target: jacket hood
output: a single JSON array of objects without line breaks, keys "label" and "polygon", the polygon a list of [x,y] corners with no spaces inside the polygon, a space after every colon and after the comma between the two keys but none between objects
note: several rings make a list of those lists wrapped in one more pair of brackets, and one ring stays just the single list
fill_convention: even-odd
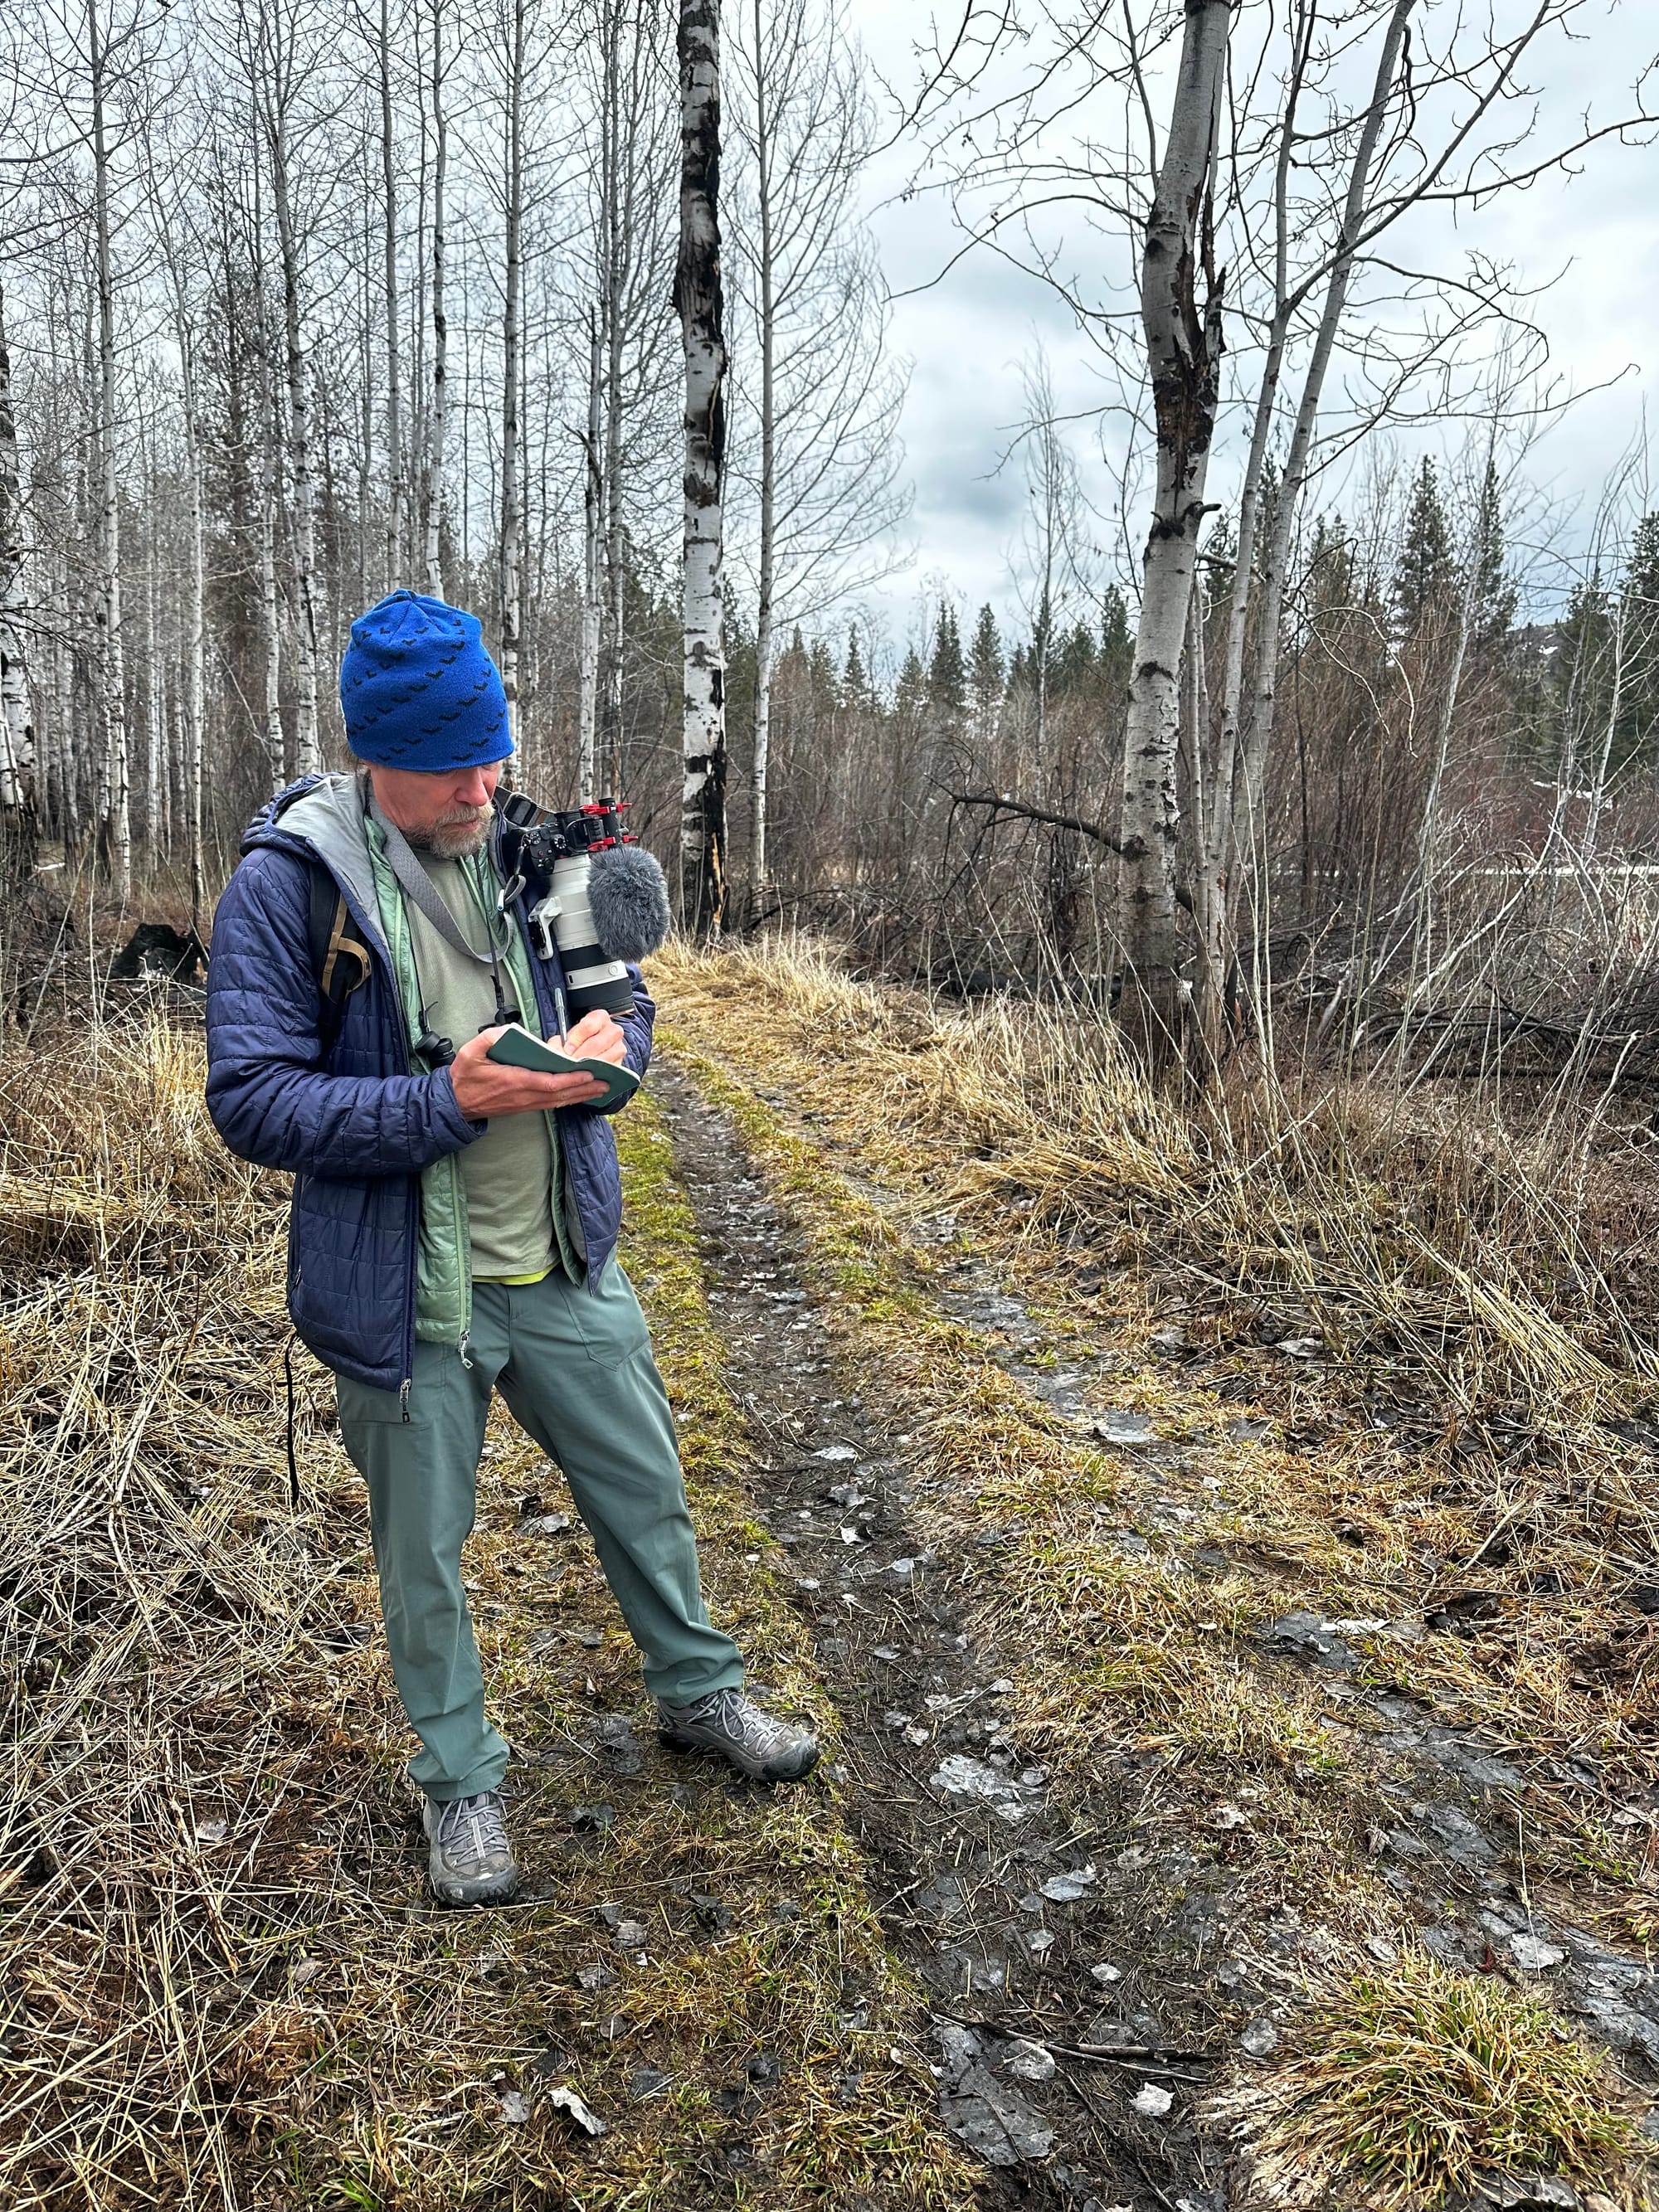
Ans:
[{"label": "jacket hood", "polygon": [[379,924],[378,899],[368,845],[362,783],[356,775],[337,773],[301,778],[270,799],[251,823],[241,843],[242,854],[262,848],[295,851],[328,868],[344,895],[359,925],[370,929],[383,952],[386,949]]}]

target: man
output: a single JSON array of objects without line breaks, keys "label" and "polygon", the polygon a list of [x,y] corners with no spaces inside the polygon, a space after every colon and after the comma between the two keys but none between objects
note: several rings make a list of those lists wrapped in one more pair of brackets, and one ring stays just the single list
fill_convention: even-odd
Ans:
[{"label": "man", "polygon": [[[358,619],[341,671],[341,702],[357,775],[302,779],[257,817],[215,920],[208,994],[209,1107],[223,1140],[242,1158],[294,1173],[288,1291],[295,1330],[337,1377],[341,1437],[367,1485],[384,1618],[398,1693],[421,1746],[408,1771],[422,1792],[434,1892],[451,1904],[495,1903],[513,1894],[518,1874],[502,1813],[508,1747],[490,1724],[460,1571],[491,1390],[562,1469],[636,1644],[666,1743],[714,1750],[756,1779],[799,1779],[818,1755],[811,1735],[776,1722],[746,1698],[740,1655],[705,1611],[671,1414],[635,1297],[614,1255],[622,1199],[614,1141],[594,1079],[518,1071],[486,1057],[505,1019],[643,1073],[655,1011],[635,969],[631,1013],[590,1013],[567,1031],[562,971],[532,944],[520,897],[502,912],[492,799],[510,744],[505,696],[474,617],[434,599],[398,591]],[[320,986],[317,887],[336,921],[327,944],[355,936],[367,951],[367,977],[333,1013]]]}]

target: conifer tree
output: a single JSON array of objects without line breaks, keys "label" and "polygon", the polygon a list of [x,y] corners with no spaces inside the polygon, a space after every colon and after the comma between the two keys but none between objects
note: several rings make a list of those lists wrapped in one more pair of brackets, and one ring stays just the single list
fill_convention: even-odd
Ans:
[{"label": "conifer tree", "polygon": [[1597,744],[1596,732],[1604,726],[1612,710],[1617,627],[1614,600],[1599,567],[1573,589],[1557,632],[1557,647],[1551,666],[1551,688],[1554,693],[1555,765],[1557,774],[1569,785],[1581,781]]},{"label": "conifer tree", "polygon": [[872,695],[868,678],[863,665],[857,627],[855,623],[849,628],[848,649],[842,679],[842,691],[848,706],[862,708],[871,703]]},{"label": "conifer tree", "polygon": [[1489,459],[1482,483],[1477,508],[1471,634],[1474,645],[1490,650],[1505,640],[1513,624],[1518,598],[1516,587],[1506,568],[1506,546],[1503,523],[1501,489],[1495,462]]},{"label": "conifer tree", "polygon": [[898,678],[895,696],[895,718],[902,732],[915,728],[928,691],[927,679],[915,647],[912,645],[908,651]]},{"label": "conifer tree", "polygon": [[812,705],[815,716],[826,724],[841,704],[841,696],[828,642],[820,638],[814,640],[809,653],[808,669]]},{"label": "conifer tree", "polygon": [[1073,689],[1091,673],[1096,661],[1094,641],[1086,625],[1078,622],[1060,641],[1054,659],[1051,684],[1056,696]]},{"label": "conifer tree", "polygon": [[1425,456],[1414,482],[1394,580],[1394,613],[1400,635],[1411,636],[1448,604],[1455,573],[1449,532],[1433,459]]},{"label": "conifer tree", "polygon": [[1650,513],[1638,525],[1621,586],[1621,624],[1618,756],[1621,766],[1638,757],[1651,757],[1659,744],[1659,513]]},{"label": "conifer tree", "polygon": [[965,712],[967,674],[958,628],[953,610],[948,602],[941,603],[927,681],[929,705],[949,723],[958,724]]},{"label": "conifer tree", "polygon": [[1127,682],[1133,653],[1133,638],[1127,605],[1121,591],[1115,586],[1109,586],[1103,594],[1102,614],[1102,663],[1109,669],[1115,681]]},{"label": "conifer tree", "polygon": [[969,672],[975,723],[981,734],[992,730],[1003,694],[1004,673],[1000,640],[993,611],[988,604],[981,607],[969,649]]}]

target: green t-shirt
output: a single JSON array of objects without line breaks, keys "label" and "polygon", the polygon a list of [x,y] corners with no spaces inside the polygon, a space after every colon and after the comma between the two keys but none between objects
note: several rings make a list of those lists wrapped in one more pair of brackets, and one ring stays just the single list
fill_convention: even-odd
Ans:
[{"label": "green t-shirt", "polygon": [[[531,1112],[498,1116],[459,1155],[469,1220],[471,1272],[475,1280],[535,1279],[560,1263],[552,1215],[555,1164],[552,1135],[544,1114]],[[497,1018],[489,967],[462,959],[410,901],[404,902],[428,1025],[459,1048]],[[424,849],[416,856],[469,943],[481,951],[488,951],[489,926],[468,866],[459,860],[441,860]],[[504,957],[501,963],[502,988],[511,1003],[514,987]],[[538,1028],[533,1008],[521,1016],[533,1030]]]}]

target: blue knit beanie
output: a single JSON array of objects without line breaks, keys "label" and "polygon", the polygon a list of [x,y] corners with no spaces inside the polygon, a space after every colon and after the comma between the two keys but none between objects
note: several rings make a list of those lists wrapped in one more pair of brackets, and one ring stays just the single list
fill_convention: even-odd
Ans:
[{"label": "blue knit beanie", "polygon": [[355,621],[340,672],[340,698],[349,743],[356,757],[380,765],[426,773],[493,763],[512,752],[506,699],[500,674],[482,643],[480,623],[475,616],[434,599],[398,589]]}]

